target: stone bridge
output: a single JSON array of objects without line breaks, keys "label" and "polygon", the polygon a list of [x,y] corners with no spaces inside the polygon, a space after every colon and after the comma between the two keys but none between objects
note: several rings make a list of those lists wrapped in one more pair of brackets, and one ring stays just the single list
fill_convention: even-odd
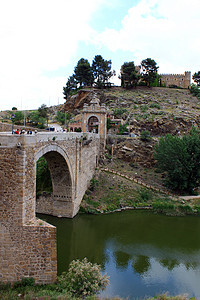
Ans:
[{"label": "stone bridge", "polygon": [[36,164],[39,158],[43,156],[47,161],[51,176],[53,190],[51,203],[44,205],[49,208],[47,212],[55,216],[69,217],[72,218],[77,214],[83,196],[87,188],[92,177],[97,164],[100,148],[100,139],[98,134],[90,133],[42,133],[44,132],[31,135],[13,135],[6,133],[0,133],[0,235],[0,254],[1,258],[0,269],[0,281],[7,282],[12,282],[19,280],[23,277],[34,277],[37,283],[50,283],[56,281],[57,269],[56,244],[56,228],[36,218]]}]

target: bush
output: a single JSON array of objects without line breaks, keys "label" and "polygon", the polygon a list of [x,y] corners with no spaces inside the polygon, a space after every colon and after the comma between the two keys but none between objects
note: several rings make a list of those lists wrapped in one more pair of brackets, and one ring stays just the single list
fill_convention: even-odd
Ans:
[{"label": "bush", "polygon": [[152,199],[153,195],[152,196],[152,191],[146,188],[141,188],[138,190],[138,194],[141,201],[146,202]]},{"label": "bush", "polygon": [[107,275],[102,276],[100,270],[100,265],[89,263],[86,257],[82,261],[78,260],[74,260],[70,263],[68,273],[64,272],[61,276],[58,277],[58,283],[62,286],[67,288],[74,296],[81,297],[85,297],[96,294],[101,290],[105,289],[109,282],[108,277]]},{"label": "bush", "polygon": [[99,182],[97,179],[93,178],[90,180],[90,190],[93,191],[95,191],[93,190],[97,187],[95,186],[98,186]]},{"label": "bush", "polygon": [[143,141],[150,141],[152,138],[150,132],[147,130],[143,130],[140,134],[140,139]]},{"label": "bush", "polygon": [[119,132],[116,134],[121,135],[125,134],[123,133],[128,133],[128,131],[127,124],[123,125],[120,124],[119,127]]},{"label": "bush", "polygon": [[199,97],[198,98],[200,101],[200,90],[197,85],[193,84],[191,84],[191,86],[190,90],[193,96]]},{"label": "bush", "polygon": [[174,204],[166,203],[158,201],[156,203],[155,201],[152,205],[153,209],[160,211],[169,210],[174,210],[175,208]]},{"label": "bush", "polygon": [[113,110],[113,114],[115,117],[119,117],[119,118],[128,110],[124,108],[116,108],[114,109]]},{"label": "bush", "polygon": [[160,109],[160,105],[157,103],[152,103],[151,105],[150,103],[150,108],[155,108]]},{"label": "bush", "polygon": [[23,278],[22,277],[21,281],[18,281],[14,283],[13,288],[13,289],[17,289],[22,288],[29,286],[34,286],[35,284],[35,279],[31,277],[29,277],[25,278],[27,277]]}]

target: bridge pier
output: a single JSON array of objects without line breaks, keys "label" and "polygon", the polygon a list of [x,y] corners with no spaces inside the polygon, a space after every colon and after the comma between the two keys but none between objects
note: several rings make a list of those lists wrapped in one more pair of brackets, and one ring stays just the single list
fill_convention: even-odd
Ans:
[{"label": "bridge pier", "polygon": [[[42,156],[46,158],[50,171],[53,185],[52,204],[52,211],[46,211],[46,213],[57,216],[74,217],[78,211],[83,196],[93,175],[96,165],[96,161],[99,154],[99,137],[94,134],[68,133],[40,133],[31,136],[25,135],[18,135],[0,134],[0,232],[0,253],[1,257],[0,268],[0,281],[5,282],[13,282],[19,280],[24,277],[34,277],[37,283],[51,283],[56,280],[57,272],[56,247],[56,228],[49,224],[36,218],[35,214],[36,208],[36,164],[38,159]],[[84,144],[85,139],[91,141]]]}]

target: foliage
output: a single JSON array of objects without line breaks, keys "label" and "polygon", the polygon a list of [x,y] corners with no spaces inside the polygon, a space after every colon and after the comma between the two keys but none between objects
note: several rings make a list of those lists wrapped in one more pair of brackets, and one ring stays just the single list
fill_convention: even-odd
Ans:
[{"label": "foliage", "polygon": [[143,130],[140,134],[140,138],[141,140],[147,142],[145,141],[150,141],[152,139],[151,134],[148,130]]},{"label": "foliage", "polygon": [[90,180],[90,190],[93,191],[94,191],[95,187],[98,186],[99,181],[97,179],[93,178]]},{"label": "foliage", "polygon": [[192,94],[193,95],[197,97],[198,97],[199,101],[200,99],[200,88],[198,88],[198,86],[194,84],[191,84],[191,86],[190,90]]},{"label": "foliage", "polygon": [[38,122],[42,124],[40,125],[39,123],[39,126],[38,127],[42,129],[46,126],[43,125],[45,125],[44,121],[43,123],[42,120],[46,120],[48,126],[49,112],[49,110],[47,106],[44,104],[42,104],[38,109],[38,113],[41,120],[42,121]]},{"label": "foliage", "polygon": [[75,78],[75,75],[73,75],[69,77],[67,81],[66,86],[64,87],[63,88],[64,99],[68,100],[67,99],[71,92],[76,91],[77,89],[77,85],[78,83]]},{"label": "foliage", "polygon": [[22,277],[21,281],[18,281],[14,283],[13,287],[14,289],[28,286],[34,286],[35,284],[35,279],[31,277],[29,277],[25,278],[27,277],[23,278]]},{"label": "foliage", "polygon": [[39,112],[37,111],[33,111],[29,112],[29,113],[27,117],[28,123],[36,127],[41,128],[41,129],[45,127],[45,123],[46,121],[44,117],[41,117]]},{"label": "foliage", "polygon": [[152,203],[153,210],[154,209],[158,211],[161,212],[168,210],[174,210],[175,208],[174,204],[169,203],[161,201],[158,200],[158,201]]},{"label": "foliage", "polygon": [[158,87],[163,86],[162,83],[161,78],[163,77],[157,73],[156,73],[154,81],[151,83],[152,88],[153,87]]},{"label": "foliage", "polygon": [[89,263],[86,257],[82,261],[78,260],[74,260],[70,263],[68,273],[64,272],[61,276],[58,277],[58,283],[64,287],[68,287],[66,288],[75,296],[84,298],[85,297],[96,294],[101,290],[105,289],[109,282],[108,277],[106,274],[102,276],[100,270],[100,265],[94,264],[93,265],[90,261]]},{"label": "foliage", "polygon": [[88,60],[83,58],[82,58],[78,61],[77,65],[74,70],[74,77],[79,85],[80,85],[80,87],[84,86],[88,86],[92,85],[92,84],[94,80],[93,73],[92,74],[92,69]]},{"label": "foliage", "polygon": [[125,62],[122,66],[121,71],[121,85],[126,88],[128,89],[129,88],[136,87],[138,82],[140,78],[140,76],[136,70],[135,67],[133,60],[132,62]]},{"label": "foliage", "polygon": [[193,76],[192,77],[192,78],[199,88],[200,86],[200,71],[196,72],[195,72]]},{"label": "foliage", "polygon": [[113,124],[110,118],[107,118],[107,131],[114,126],[113,125]]},{"label": "foliage", "polygon": [[40,117],[47,119],[48,117],[48,107],[44,104],[42,104],[38,109],[38,113]]},{"label": "foliage", "polygon": [[15,110],[17,110],[17,107],[12,107],[12,111]]},{"label": "foliage", "polygon": [[153,194],[152,196],[152,191],[146,188],[141,188],[136,192],[138,192],[139,200],[145,202],[146,202],[150,200],[152,200]]},{"label": "foliage", "polygon": [[120,117],[128,110],[124,108],[115,108],[114,110],[113,108],[113,113],[114,117],[118,118],[122,118]]},{"label": "foliage", "polygon": [[119,135],[123,135],[124,133],[128,132],[128,128],[126,127],[129,125],[126,124],[122,125],[121,123],[119,126],[119,130],[117,134]]},{"label": "foliage", "polygon": [[16,111],[15,114],[15,120],[14,118],[15,124],[20,124],[24,119],[24,113],[23,115],[22,111]]},{"label": "foliage", "polygon": [[115,71],[112,71],[111,68],[112,64],[111,60],[106,60],[100,55],[96,55],[93,60],[92,64],[92,68],[94,79],[96,83],[99,88],[105,87],[105,83],[113,76],[115,75]]},{"label": "foliage", "polygon": [[159,67],[158,67],[156,62],[152,59],[151,58],[147,58],[141,62],[142,72],[142,79],[146,84],[149,88],[153,82],[154,82],[157,77],[157,71]]},{"label": "foliage", "polygon": [[193,127],[190,131],[188,135],[184,135],[183,137],[179,137],[168,134],[160,139],[159,143],[155,147],[154,157],[157,161],[157,165],[160,170],[166,172],[167,175],[166,180],[166,184],[171,188],[178,191],[183,192],[187,192],[192,193],[193,189],[199,186],[200,180],[200,130]]},{"label": "foliage", "polygon": [[[168,296],[170,295],[164,294],[160,294],[162,295],[158,295],[152,298],[148,298],[147,300],[186,300],[188,299],[186,295]],[[191,300],[193,299],[195,300],[195,298],[190,298]]]},{"label": "foliage", "polygon": [[[56,117],[56,121],[62,124],[63,126],[65,123],[65,112],[57,111]],[[70,114],[68,113],[66,113],[66,120],[70,120]]]},{"label": "foliage", "polygon": [[48,192],[52,192],[52,184],[51,179],[50,172],[48,168],[48,165],[44,157],[42,157],[37,161],[36,174],[36,193],[39,194],[39,193],[44,191]]},{"label": "foliage", "polygon": [[160,109],[160,107],[161,109],[160,104],[156,103],[152,103],[151,105],[150,103],[150,108],[155,108]]}]

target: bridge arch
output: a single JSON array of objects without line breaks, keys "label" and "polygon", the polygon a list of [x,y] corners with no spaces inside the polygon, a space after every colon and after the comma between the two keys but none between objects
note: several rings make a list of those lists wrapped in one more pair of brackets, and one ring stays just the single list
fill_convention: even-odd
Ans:
[{"label": "bridge arch", "polygon": [[44,201],[42,211],[39,208],[39,212],[45,213],[57,216],[63,216],[72,217],[73,208],[74,204],[74,179],[72,169],[69,158],[66,152],[60,146],[51,144],[44,147],[38,151],[35,155],[35,167],[39,158],[44,157],[47,162],[51,177],[52,183],[53,192],[51,197],[45,197],[39,202]]}]

